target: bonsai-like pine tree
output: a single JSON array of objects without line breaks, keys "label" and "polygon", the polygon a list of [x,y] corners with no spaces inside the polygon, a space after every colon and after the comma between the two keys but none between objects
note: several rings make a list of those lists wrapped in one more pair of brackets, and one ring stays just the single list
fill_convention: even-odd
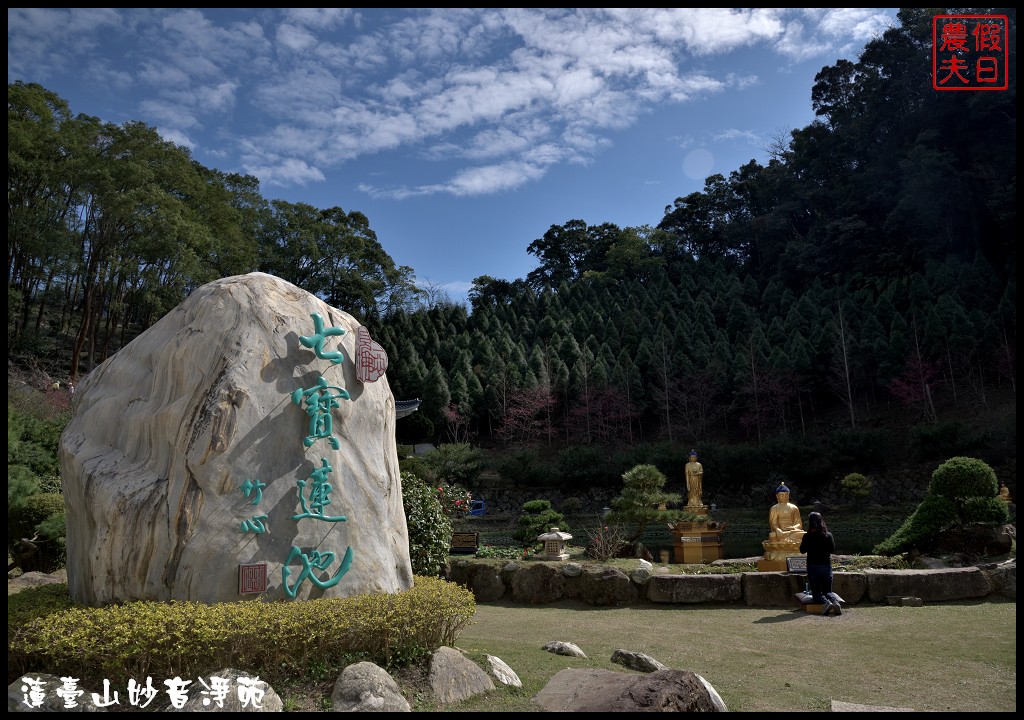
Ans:
[{"label": "bonsai-like pine tree", "polygon": [[667,478],[656,466],[649,464],[641,464],[635,466],[622,475],[624,486],[620,495],[611,501],[611,510],[606,518],[607,522],[635,526],[634,533],[626,538],[627,542],[636,542],[643,534],[646,528],[653,523],[663,522],[667,524],[679,519],[683,513],[675,509],[666,509],[668,504],[678,505],[681,501],[681,495],[677,493],[667,493],[663,491]]},{"label": "bonsai-like pine tree", "polygon": [[893,555],[921,546],[926,546],[932,542],[944,531],[954,527],[964,527],[972,525],[998,525],[1008,522],[1009,514],[1007,506],[998,496],[998,483],[994,470],[981,459],[959,456],[948,459],[933,472],[928,494],[913,513],[895,533],[874,548],[876,554]]}]

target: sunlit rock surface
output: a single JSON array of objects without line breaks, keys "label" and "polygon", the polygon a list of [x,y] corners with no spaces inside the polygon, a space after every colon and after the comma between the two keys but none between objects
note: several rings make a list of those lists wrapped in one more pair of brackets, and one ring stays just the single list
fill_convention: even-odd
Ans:
[{"label": "sunlit rock surface", "polygon": [[[60,455],[67,514],[68,580],[73,599],[92,605],[131,599],[233,601],[245,598],[300,599],[404,591],[413,585],[395,442],[395,402],[385,376],[371,384],[358,381],[353,363],[357,321],[296,286],[264,273],[221,279],[196,289],[184,302],[83,379],[76,394],[77,410],[61,438]],[[328,386],[345,389],[351,398],[336,399],[330,436],[317,437],[305,404],[293,402],[293,392],[314,389],[322,376]],[[262,594],[239,594],[239,564],[267,563],[267,590]],[[299,339],[315,335],[313,314],[321,316],[325,328],[343,328],[345,334],[325,337],[323,352],[342,352],[341,364],[320,357]],[[320,499],[330,499],[326,506],[311,495],[320,469]],[[303,512],[299,481],[309,517],[293,518]],[[351,561],[347,571],[339,572],[349,551]]]}]

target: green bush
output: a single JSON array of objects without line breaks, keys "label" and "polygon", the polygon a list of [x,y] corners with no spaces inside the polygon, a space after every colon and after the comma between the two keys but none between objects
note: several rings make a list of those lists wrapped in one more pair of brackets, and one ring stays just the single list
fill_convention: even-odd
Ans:
[{"label": "green bush", "polygon": [[553,508],[549,500],[540,499],[525,502],[522,508],[523,514],[517,519],[517,526],[513,533],[513,538],[526,546],[536,543],[538,536],[550,531],[552,527],[557,527],[564,532],[569,530],[564,516]]},{"label": "green bush", "polygon": [[999,486],[995,472],[989,465],[980,459],[959,456],[948,459],[933,472],[929,488],[929,493],[943,496],[951,499],[977,497],[993,498],[998,494]]},{"label": "green bush", "polygon": [[484,456],[481,450],[464,443],[452,443],[441,445],[424,457],[424,461],[433,473],[434,478],[437,482],[455,485],[471,486],[484,468]]},{"label": "green bush", "polygon": [[472,592],[462,586],[436,578],[416,577],[413,588],[406,592],[276,603],[246,602],[207,604],[195,602],[133,602],[99,608],[71,607],[12,629],[9,622],[9,673],[48,672],[59,676],[73,668],[83,685],[98,686],[105,679],[123,687],[130,677],[197,677],[227,666],[243,668],[273,682],[293,668],[307,668],[311,663],[342,664],[353,657],[364,658],[388,669],[403,665],[429,654],[442,645],[452,646],[477,610]]},{"label": "green bush", "polygon": [[484,545],[479,548],[475,554],[476,558],[498,558],[517,559],[521,558],[523,554],[521,549],[515,547]]},{"label": "green bush", "polygon": [[521,449],[502,454],[493,461],[494,468],[508,484],[517,487],[533,487],[551,485],[558,485],[561,481],[561,476],[557,469],[549,462],[542,460],[537,452],[531,449]]},{"label": "green bush", "polygon": [[574,496],[563,498],[561,505],[565,512],[569,514],[579,514],[583,509],[585,505],[584,501],[580,497]]},{"label": "green bush", "polygon": [[473,500],[472,494],[464,488],[458,485],[450,485],[442,483],[437,486],[436,491],[444,513],[452,520],[464,517],[470,512]]},{"label": "green bush", "polygon": [[959,456],[948,459],[933,472],[929,488],[929,493],[915,511],[892,536],[876,546],[876,553],[892,554],[906,551],[919,544],[924,544],[952,526],[975,524],[1000,524],[1009,521],[1009,511],[1005,503],[997,497],[998,483],[994,470],[982,460]]},{"label": "green bush", "polygon": [[412,455],[414,456],[403,457],[399,459],[399,466],[400,472],[412,474],[424,481],[432,484],[436,479],[433,471],[426,462],[423,457]]},{"label": "green bush", "polygon": [[850,473],[841,479],[841,490],[844,498],[853,504],[857,505],[862,503],[870,497],[873,485],[872,481],[864,475],[860,473]]},{"label": "green bush", "polygon": [[1008,505],[1001,499],[997,497],[988,498],[982,497],[973,497],[965,499],[961,512],[961,518],[965,524],[1001,525],[1007,523],[1010,517]]},{"label": "green bush", "polygon": [[613,485],[618,477],[603,451],[598,447],[587,445],[568,446],[559,453],[557,462],[559,474],[565,487],[572,488],[583,488],[595,486],[606,486]]},{"label": "green bush", "polygon": [[[650,464],[655,466],[666,475],[668,484],[677,484],[685,488],[685,467],[691,447],[665,441],[654,443],[645,443],[621,450],[615,453],[611,469],[617,473],[616,479],[620,479],[622,474],[638,464]],[[703,460],[708,456],[704,453],[700,453]]]},{"label": "green bush", "polygon": [[450,551],[453,528],[451,520],[446,514],[438,496],[437,489],[412,474],[403,472],[401,476],[403,504],[405,512],[409,538],[409,549],[413,572],[418,575],[429,576],[441,575]]},{"label": "green bush", "polygon": [[10,638],[13,630],[21,627],[36,619],[45,617],[55,612],[71,608],[74,604],[69,594],[67,583],[54,583],[26,589],[9,596],[8,601],[8,633]]},{"label": "green bush", "polygon": [[[36,492],[60,492],[60,468],[57,454],[60,434],[66,423],[66,418],[50,419],[36,415],[45,410],[29,406],[19,410],[9,399],[8,412],[8,488],[9,506],[19,497]],[[35,393],[28,398],[43,398],[43,394]],[[12,473],[17,477],[17,482],[11,484]]]},{"label": "green bush", "polygon": [[873,552],[882,555],[892,555],[904,552],[919,544],[932,538],[955,523],[957,519],[957,511],[955,503],[951,499],[938,495],[930,495],[925,498],[897,531],[887,539],[876,545]]},{"label": "green bush", "polygon": [[[37,571],[49,573],[63,566],[66,558],[65,548],[66,544],[65,509],[63,496],[58,493],[37,493],[16,500],[8,509],[8,542],[9,552],[23,572]],[[36,548],[36,552],[29,552],[22,539],[30,540]]]}]

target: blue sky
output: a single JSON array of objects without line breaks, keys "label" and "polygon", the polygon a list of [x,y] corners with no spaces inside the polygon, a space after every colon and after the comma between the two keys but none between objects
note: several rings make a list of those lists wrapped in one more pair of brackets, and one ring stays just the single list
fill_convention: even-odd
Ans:
[{"label": "blue sky", "polygon": [[138,120],[156,128],[164,138],[187,147],[203,166],[259,177],[263,197],[363,212],[395,264],[414,267],[419,281],[461,302],[475,277],[522,278],[538,265],[526,248],[553,226],[578,218],[590,224],[657,225],[674,199],[702,189],[709,173],[728,174],[753,158],[766,163],[770,142],[814,120],[810,98],[815,73],[842,58],[855,60],[866,43],[897,22],[894,8],[570,9],[538,8],[484,9],[88,9],[8,8],[8,81],[36,82],[67,100],[72,110],[118,124]]}]

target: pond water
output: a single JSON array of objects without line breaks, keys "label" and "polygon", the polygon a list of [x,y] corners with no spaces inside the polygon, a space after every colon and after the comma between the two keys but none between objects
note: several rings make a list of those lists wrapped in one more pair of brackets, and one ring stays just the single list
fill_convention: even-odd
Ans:
[{"label": "pond water", "polygon": [[[896,527],[891,528],[874,528],[858,531],[844,530],[836,533],[837,554],[846,555],[870,555],[875,545],[887,538],[895,531]],[[729,528],[723,532],[724,559],[761,556],[765,553],[761,542],[766,538],[766,533],[743,530],[736,532]],[[659,557],[659,551],[663,549],[671,550],[673,543],[671,536],[667,533],[645,534],[643,541],[655,558]]]},{"label": "pond water", "polygon": [[[836,537],[837,549],[837,554],[848,555],[858,555],[871,554],[874,547],[880,542],[890,536],[892,531],[882,533],[876,532],[845,533],[840,537]],[[765,537],[739,533],[730,534],[727,528],[723,536],[725,558],[738,558],[764,555],[764,550],[761,544]]]}]

